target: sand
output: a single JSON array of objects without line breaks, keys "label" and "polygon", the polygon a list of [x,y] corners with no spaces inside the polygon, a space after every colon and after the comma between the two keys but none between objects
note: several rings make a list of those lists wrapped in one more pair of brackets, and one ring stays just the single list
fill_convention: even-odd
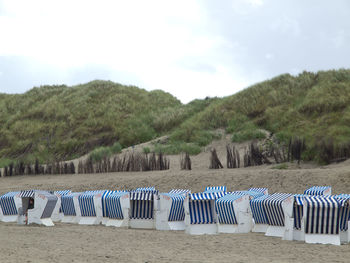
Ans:
[{"label": "sand", "polygon": [[[329,245],[314,245],[293,241],[283,241],[279,238],[266,237],[262,234],[253,233],[245,234],[228,234],[197,236],[187,235],[183,232],[124,229],[101,226],[83,226],[58,223],[53,227],[31,226],[21,226],[14,223],[0,223],[0,262],[187,262],[350,262],[350,245],[335,246]],[[288,164],[289,168],[285,170],[271,169],[274,165],[268,165],[250,168],[208,170],[209,157],[208,150],[192,158],[193,166],[193,171],[180,171],[179,166],[179,156],[171,156],[171,169],[167,171],[147,172],[132,172],[103,174],[32,176],[21,176],[9,178],[0,178],[0,194],[15,190],[28,189],[45,189],[49,190],[70,189],[74,191],[80,191],[94,189],[129,189],[142,186],[154,186],[161,191],[167,191],[173,188],[190,188],[194,192],[203,190],[208,185],[226,185],[229,190],[242,190],[252,187],[268,187],[270,193],[279,192],[301,193],[307,188],[313,185],[331,185],[333,193],[350,193],[350,160],[339,164],[319,167],[313,164]],[[225,155],[222,144],[217,144],[220,157],[223,161]]]}]

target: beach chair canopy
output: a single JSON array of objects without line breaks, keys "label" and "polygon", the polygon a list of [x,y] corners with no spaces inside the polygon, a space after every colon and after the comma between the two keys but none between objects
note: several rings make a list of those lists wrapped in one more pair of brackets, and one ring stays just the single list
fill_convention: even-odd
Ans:
[{"label": "beach chair canopy", "polygon": [[153,219],[154,215],[153,211],[154,207],[154,196],[158,194],[158,190],[157,190],[153,187],[147,187],[143,188],[137,188],[137,189],[130,192],[131,210],[130,218],[133,219]]},{"label": "beach chair canopy", "polygon": [[60,196],[63,196],[68,194],[71,193],[71,190],[57,190],[59,191],[54,191],[54,194],[56,194]]},{"label": "beach chair canopy", "polygon": [[332,187],[328,186],[313,186],[308,189],[304,191],[304,194],[309,195],[324,195],[324,193],[325,191],[330,189]]},{"label": "beach chair canopy", "polygon": [[86,191],[80,194],[78,198],[79,205],[81,213],[81,216],[86,217],[96,217],[96,210],[94,200],[95,197],[98,196],[102,198],[102,195],[107,191],[105,190],[95,190],[93,191]]},{"label": "beach chair canopy", "polygon": [[169,191],[169,194],[186,194],[191,193],[191,190],[187,189],[173,189]]},{"label": "beach chair canopy", "polygon": [[145,188],[137,188],[137,189],[130,192],[130,200],[153,200],[155,194],[158,194],[158,190],[157,190],[153,187],[147,187]]},{"label": "beach chair canopy", "polygon": [[303,216],[303,204],[305,196],[309,196],[308,195],[300,194],[295,194],[294,197],[293,213],[294,223],[294,229],[300,230]]},{"label": "beach chair canopy", "polygon": [[273,194],[268,196],[263,200],[263,204],[265,208],[266,216],[267,216],[268,224],[272,226],[284,226],[285,219],[284,217],[284,213],[282,205],[283,202],[293,194],[285,193],[275,193]]},{"label": "beach chair canopy", "polygon": [[235,191],[230,193],[230,194],[239,195],[248,195],[252,197],[254,199],[260,197],[264,195],[262,192],[258,192],[249,190],[247,191]]},{"label": "beach chair canopy", "polygon": [[206,191],[202,193],[194,193],[190,194],[189,208],[190,216],[190,220],[191,224],[210,224],[215,223],[214,214],[214,208],[212,202],[226,195],[228,193],[223,192],[223,188],[214,188],[216,189],[210,188],[211,189],[206,188]]},{"label": "beach chair canopy", "polygon": [[248,191],[250,191],[262,193],[264,194],[268,189],[269,188],[249,188]]},{"label": "beach chair canopy", "polygon": [[17,206],[16,208],[14,197],[18,195],[19,195],[20,192],[9,192],[1,196],[0,197],[0,204],[3,214],[3,215],[8,216],[13,215],[17,215],[18,213]]},{"label": "beach chair canopy", "polygon": [[269,196],[267,195],[263,195],[261,196],[250,200],[250,206],[252,214],[255,224],[268,224],[268,222],[264,205],[263,204],[264,200]]},{"label": "beach chair canopy", "polygon": [[198,193],[194,193],[190,194],[190,200],[215,200],[220,198],[226,195],[226,193],[224,192],[219,192],[213,191],[215,192],[207,191],[209,192]]},{"label": "beach chair canopy", "polygon": [[228,194],[223,197],[216,200],[215,204],[215,208],[218,215],[218,220],[220,224],[236,224],[238,223],[236,217],[234,209],[234,202],[238,199],[245,195],[246,194],[240,193],[236,194]]},{"label": "beach chair canopy", "polygon": [[124,219],[124,217],[121,205],[120,198],[129,192],[123,191],[111,191],[105,198],[105,205],[106,209],[105,214],[107,214],[110,219],[120,219],[118,220]]},{"label": "beach chair canopy", "polygon": [[73,199],[77,196],[79,196],[83,193],[71,193],[66,195],[65,195],[61,197],[61,202],[62,212],[63,212],[65,216],[76,216],[76,212]]},{"label": "beach chair canopy", "polygon": [[36,190],[21,190],[20,195],[20,197],[24,198],[27,197],[33,198],[35,194],[35,191],[38,191]]},{"label": "beach chair canopy", "polygon": [[182,221],[185,219],[184,202],[187,193],[190,193],[190,190],[186,189],[173,189],[169,193],[165,193],[162,195],[168,196],[172,201],[169,213],[168,220],[169,221]]},{"label": "beach chair canopy", "polygon": [[207,188],[206,186],[205,191],[220,191],[225,192],[227,191],[226,186],[210,186],[208,187]]}]

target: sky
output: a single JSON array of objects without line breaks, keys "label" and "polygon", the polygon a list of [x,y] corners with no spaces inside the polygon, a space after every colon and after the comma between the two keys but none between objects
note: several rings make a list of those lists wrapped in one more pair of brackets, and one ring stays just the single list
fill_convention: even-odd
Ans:
[{"label": "sky", "polygon": [[346,68],[350,68],[350,1],[346,0],[282,0],[146,0],[93,0],[0,0],[0,93],[22,93],[36,86],[60,84],[75,85],[97,79],[112,81],[127,85],[134,85],[147,90],[161,89],[172,94],[185,103],[197,98],[231,95],[255,83],[286,73],[296,75],[304,71],[313,71]]}]

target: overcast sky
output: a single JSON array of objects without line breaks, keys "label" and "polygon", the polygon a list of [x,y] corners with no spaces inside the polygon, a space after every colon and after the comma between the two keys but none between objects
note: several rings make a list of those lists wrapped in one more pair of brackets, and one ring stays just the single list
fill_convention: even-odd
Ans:
[{"label": "overcast sky", "polygon": [[62,84],[73,85],[97,79],[109,80],[150,90],[161,89],[169,92],[185,103],[193,99],[209,96],[223,96],[230,95],[257,82],[285,73],[298,74],[304,70],[313,71],[343,68],[349,68],[350,60],[350,0],[219,0],[175,0],[171,1],[161,0],[95,0],[60,0],[56,1],[44,0],[0,0],[0,92],[13,93],[22,93],[36,86],[47,84]]}]

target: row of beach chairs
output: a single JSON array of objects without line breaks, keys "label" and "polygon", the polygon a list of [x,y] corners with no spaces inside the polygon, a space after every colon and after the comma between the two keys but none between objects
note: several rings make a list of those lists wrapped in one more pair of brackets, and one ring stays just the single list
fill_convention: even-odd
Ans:
[{"label": "row of beach chairs", "polygon": [[153,187],[139,188],[129,191],[114,191],[106,190],[88,191],[76,193],[68,190],[60,191],[25,190],[18,192],[10,192],[0,196],[0,221],[7,222],[16,222],[20,224],[41,224],[47,226],[53,226],[55,222],[91,225],[103,224],[107,226],[165,230],[184,230],[187,234],[195,235],[225,233],[237,233],[260,232],[268,236],[279,237],[285,240],[292,240],[303,241],[307,243],[317,243],[338,245],[350,242],[350,194],[332,195],[330,186],[314,186],[306,190],[303,194],[277,193],[269,194],[267,188],[251,188],[247,190],[229,192],[224,185],[215,187],[207,187],[203,192],[195,193],[185,189],[174,189],[167,193],[161,193]]}]

